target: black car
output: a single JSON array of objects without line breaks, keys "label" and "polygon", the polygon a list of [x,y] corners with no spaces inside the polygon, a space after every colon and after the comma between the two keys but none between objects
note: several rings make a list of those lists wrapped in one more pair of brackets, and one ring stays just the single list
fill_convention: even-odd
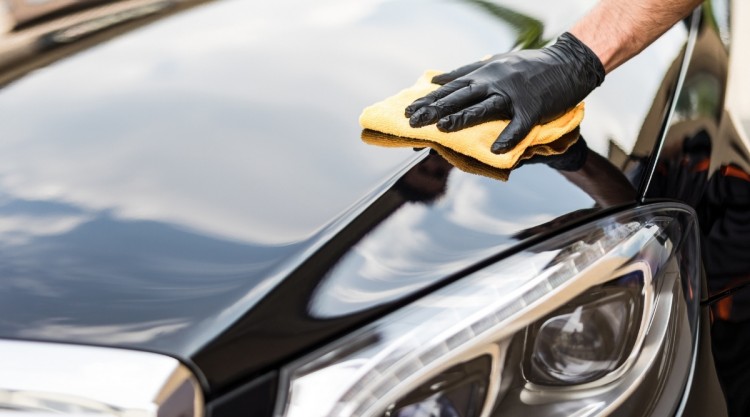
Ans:
[{"label": "black car", "polygon": [[373,132],[362,132],[357,120],[361,109],[409,85],[427,68],[448,70],[498,51],[545,46],[586,12],[587,2],[545,2],[388,0],[301,2],[125,0],[114,2],[12,0],[0,24],[0,170],[0,416],[316,417],[661,416],[726,416],[725,400],[711,349],[709,308],[717,321],[741,322],[747,302],[738,288],[749,270],[743,199],[750,183],[750,159],[742,135],[724,106],[731,35],[727,2],[707,2],[637,57],[616,70],[585,102],[585,120],[555,153],[531,155],[512,171],[500,171],[444,150],[373,147]]}]

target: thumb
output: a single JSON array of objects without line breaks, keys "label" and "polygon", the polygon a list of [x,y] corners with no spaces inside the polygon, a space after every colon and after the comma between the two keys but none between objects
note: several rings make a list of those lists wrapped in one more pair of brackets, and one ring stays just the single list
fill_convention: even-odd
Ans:
[{"label": "thumb", "polygon": [[491,151],[496,154],[505,153],[509,151],[524,139],[529,133],[533,127],[533,124],[523,117],[515,116],[501,133],[496,141],[491,145]]}]

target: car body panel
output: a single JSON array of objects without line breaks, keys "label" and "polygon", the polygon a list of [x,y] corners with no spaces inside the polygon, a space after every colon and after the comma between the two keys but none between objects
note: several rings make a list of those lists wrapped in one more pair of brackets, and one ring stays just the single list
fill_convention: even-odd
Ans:
[{"label": "car body panel", "polygon": [[[103,345],[156,351],[194,362],[209,380],[209,389],[221,394],[401,305],[482,262],[512,252],[518,245],[614,207],[635,204],[644,194],[653,153],[681,67],[688,26],[679,24],[635,59],[618,69],[586,100],[586,117],[580,128],[592,162],[581,172],[558,171],[537,160],[513,171],[508,182],[460,171],[429,151],[379,148],[362,143],[357,118],[362,108],[409,85],[427,68],[449,69],[491,53],[546,43],[584,13],[594,2],[538,2],[520,7],[507,2],[429,2],[424,0],[313,3],[286,1],[261,3],[230,0],[203,4],[178,2],[186,11],[140,26],[113,39],[103,28],[100,43],[11,82],[0,91],[0,217],[0,268],[5,284],[0,293],[0,337]],[[534,38],[517,26],[517,16],[540,30]],[[46,57],[67,45],[56,45],[33,52]]]}]

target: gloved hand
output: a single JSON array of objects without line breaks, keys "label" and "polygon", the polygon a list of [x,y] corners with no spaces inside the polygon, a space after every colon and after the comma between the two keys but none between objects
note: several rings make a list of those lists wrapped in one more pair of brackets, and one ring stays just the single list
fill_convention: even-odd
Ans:
[{"label": "gloved hand", "polygon": [[504,153],[511,149],[525,137],[535,125],[551,121],[574,107],[604,80],[604,68],[598,57],[585,44],[566,31],[553,45],[537,50],[525,50],[497,55],[486,61],[481,61],[435,77],[432,82],[443,85],[426,96],[417,100],[406,108],[405,113],[412,127],[420,127],[435,123],[441,131],[450,132],[493,120],[506,119],[512,120],[491,147],[493,153]]}]

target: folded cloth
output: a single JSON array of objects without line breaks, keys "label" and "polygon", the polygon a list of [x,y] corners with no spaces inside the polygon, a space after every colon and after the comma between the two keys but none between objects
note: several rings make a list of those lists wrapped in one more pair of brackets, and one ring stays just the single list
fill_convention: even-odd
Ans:
[{"label": "folded cloth", "polygon": [[469,173],[484,176],[502,181],[507,181],[511,171],[515,166],[532,157],[541,158],[557,155],[561,155],[568,151],[579,139],[579,133],[578,128],[563,135],[561,138],[549,143],[530,146],[525,149],[512,168],[498,168],[481,162],[476,159],[455,151],[438,143],[420,139],[401,137],[366,129],[362,132],[361,139],[367,144],[385,147],[408,147],[413,148],[430,147],[450,163],[461,170]]},{"label": "folded cloth", "polygon": [[405,108],[415,100],[426,95],[441,86],[431,83],[432,77],[440,73],[439,71],[427,71],[414,85],[384,100],[364,109],[359,119],[362,128],[402,137],[420,139],[432,143],[436,143],[496,168],[509,169],[513,168],[524,153],[527,147],[550,143],[576,128],[583,118],[583,103],[579,103],[576,107],[560,117],[546,124],[535,126],[526,138],[511,150],[503,154],[494,154],[490,150],[492,144],[510,121],[494,121],[474,126],[455,132],[448,133],[439,131],[435,124],[419,128],[412,128],[404,114]]}]

